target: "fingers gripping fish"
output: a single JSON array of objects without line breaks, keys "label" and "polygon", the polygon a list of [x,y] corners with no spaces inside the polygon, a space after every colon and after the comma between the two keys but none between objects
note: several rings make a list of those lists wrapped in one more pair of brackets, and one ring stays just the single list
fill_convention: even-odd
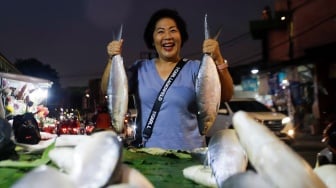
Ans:
[{"label": "fingers gripping fish", "polygon": [[[200,132],[203,135],[207,133],[207,132],[213,124],[216,118],[219,107],[221,95],[221,88],[220,81],[217,70],[215,62],[209,54],[204,54],[201,63],[199,71],[197,77],[195,86],[197,102],[198,110],[198,124]],[[205,15],[204,25],[205,29],[205,39],[209,39],[209,31],[207,21],[207,15]]]},{"label": "fingers gripping fish", "polygon": [[[120,134],[123,130],[124,124],[124,119],[127,112],[128,102],[128,81],[123,61],[122,55],[113,55],[112,59],[110,71],[107,88],[108,106],[109,112],[111,117],[112,125],[116,132]],[[122,31],[122,25],[120,31],[117,37],[117,41],[121,39]]]}]

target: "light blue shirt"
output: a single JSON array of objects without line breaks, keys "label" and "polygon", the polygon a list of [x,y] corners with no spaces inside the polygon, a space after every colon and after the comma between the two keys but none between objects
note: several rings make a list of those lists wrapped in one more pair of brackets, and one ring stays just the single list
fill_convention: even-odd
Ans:
[{"label": "light blue shirt", "polygon": [[[197,112],[196,96],[195,91],[195,83],[200,65],[200,61],[196,60],[189,60],[184,66],[181,71],[167,91],[161,106],[161,108],[155,122],[152,134],[146,144],[146,147],[157,147],[165,149],[184,150],[190,150],[198,147],[202,147],[205,145],[204,138],[199,132],[196,114]],[[137,75],[138,91],[140,101],[141,117],[140,121],[142,125],[141,132],[146,124],[150,113],[152,109],[158,94],[165,82],[158,74],[155,64],[154,59],[149,60],[142,60],[136,62],[138,69]]]}]

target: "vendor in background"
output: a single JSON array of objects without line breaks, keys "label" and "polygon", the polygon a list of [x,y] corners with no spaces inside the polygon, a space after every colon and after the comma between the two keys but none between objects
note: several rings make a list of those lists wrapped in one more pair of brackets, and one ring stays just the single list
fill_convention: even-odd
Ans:
[{"label": "vendor in background", "polygon": [[327,143],[327,147],[325,148],[317,154],[316,165],[315,167],[318,167],[322,165],[329,164],[336,164],[336,121],[335,117],[329,117],[329,123],[323,132],[323,137],[322,142],[323,142]]},{"label": "vendor in background", "polygon": [[[165,9],[161,9],[152,15],[144,31],[144,40],[148,48],[156,50],[158,57],[151,59],[144,59],[136,61],[128,70],[129,88],[130,92],[135,94],[139,105],[140,116],[139,118],[141,127],[138,121],[137,144],[141,142],[141,137],[142,131],[147,121],[155,101],[164,83],[176,65],[183,57],[180,53],[182,47],[188,39],[188,35],[185,21],[180,16],[175,10]],[[162,104],[160,111],[156,119],[151,137],[147,141],[145,147],[157,147],[165,149],[188,150],[205,146],[205,139],[198,129],[197,116],[197,104],[195,92],[195,83],[200,65],[200,60],[189,60],[184,66],[167,92]],[[233,94],[233,82],[230,74],[227,68],[227,62],[223,57],[220,50],[218,41],[211,39],[207,39],[203,41],[202,52],[210,54],[217,66],[217,72],[220,78],[221,86],[221,100],[226,101],[230,100]],[[123,40],[110,42],[107,47],[107,52],[110,57],[114,55],[121,54],[122,48]],[[102,79],[102,90],[106,91],[107,82],[112,59],[110,58],[104,72]]]}]

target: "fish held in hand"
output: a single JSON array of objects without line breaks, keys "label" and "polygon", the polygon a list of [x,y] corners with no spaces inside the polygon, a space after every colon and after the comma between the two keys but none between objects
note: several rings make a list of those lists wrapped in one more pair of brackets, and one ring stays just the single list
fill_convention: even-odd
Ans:
[{"label": "fish held in hand", "polygon": [[[215,62],[209,54],[204,54],[201,63],[199,71],[197,76],[195,85],[196,95],[198,110],[197,118],[198,122],[199,130],[202,135],[206,134],[211,127],[215,121],[219,108],[221,97],[221,86]],[[207,16],[205,16],[204,26],[205,28],[205,35],[206,39],[209,38],[209,34],[207,20]]]},{"label": "fish held in hand", "polygon": [[237,111],[233,117],[233,125],[238,135],[240,142],[245,149],[249,160],[258,173],[267,181],[272,183],[276,187],[314,188],[317,187],[322,188],[326,186],[321,180],[313,171],[309,164],[265,126],[257,122],[244,111]]},{"label": "fish held in hand", "polygon": [[231,129],[225,129],[215,133],[211,138],[208,147],[208,162],[211,168],[216,180],[218,187],[228,178],[233,175],[241,172],[245,172],[248,164],[248,159],[246,153],[244,149],[240,143],[235,130]]},{"label": "fish held in hand", "polygon": [[[110,71],[108,80],[107,91],[106,90],[107,95],[108,107],[111,118],[111,122],[113,127],[118,134],[122,133],[124,126],[124,122],[127,111],[128,105],[128,81],[124,65],[123,59],[121,55],[115,55],[112,57]],[[120,29],[119,35],[117,40],[120,40],[122,32],[122,26]]]}]

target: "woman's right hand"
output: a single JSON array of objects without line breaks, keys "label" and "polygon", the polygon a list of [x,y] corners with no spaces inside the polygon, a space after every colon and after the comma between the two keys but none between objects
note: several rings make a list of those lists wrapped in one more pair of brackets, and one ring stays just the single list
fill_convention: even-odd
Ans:
[{"label": "woman's right hand", "polygon": [[108,44],[107,47],[107,52],[110,57],[114,56],[115,55],[120,55],[122,50],[122,47],[123,39],[122,39],[118,41],[113,41]]}]

